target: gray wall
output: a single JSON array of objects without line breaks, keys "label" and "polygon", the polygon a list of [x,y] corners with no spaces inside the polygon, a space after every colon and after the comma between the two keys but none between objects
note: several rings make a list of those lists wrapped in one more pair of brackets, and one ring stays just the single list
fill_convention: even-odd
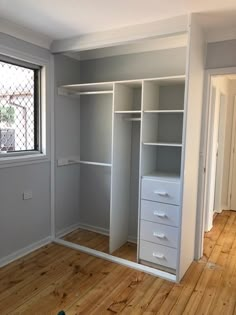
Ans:
[{"label": "gray wall", "polygon": [[[0,259],[7,256],[47,237],[50,236],[50,162],[44,162],[30,165],[18,166],[4,168],[0,168]],[[4,34],[0,33],[0,54],[2,53],[1,48],[6,48],[49,60],[51,54],[47,50],[14,38]],[[22,195],[24,190],[32,190],[33,196],[32,200],[23,200]]]},{"label": "gray wall", "polygon": [[79,209],[79,165],[77,164],[67,166],[57,167],[57,160],[60,158],[79,157],[80,152],[79,147],[80,143],[79,106],[79,98],[71,98],[57,95],[57,87],[64,84],[71,84],[79,82],[80,73],[79,62],[70,58],[60,55],[55,55],[54,61],[55,65],[55,107],[54,111],[55,115],[55,213],[56,233],[62,232],[68,228],[78,223]]},{"label": "gray wall", "polygon": [[222,68],[227,67],[235,67],[236,65],[236,40],[229,40],[225,41],[212,43],[208,43],[207,48],[206,69]]},{"label": "gray wall", "polygon": [[174,49],[162,50],[149,52],[126,55],[109,57],[98,59],[81,61],[81,83],[104,81],[127,80],[172,75],[180,75],[185,73],[186,53],[186,48],[176,48]]}]

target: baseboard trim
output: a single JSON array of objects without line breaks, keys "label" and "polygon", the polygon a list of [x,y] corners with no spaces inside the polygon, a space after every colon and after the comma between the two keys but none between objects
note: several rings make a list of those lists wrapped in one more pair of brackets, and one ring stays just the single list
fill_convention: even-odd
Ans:
[{"label": "baseboard trim", "polygon": [[104,235],[109,236],[109,229],[107,229],[91,225],[86,224],[84,223],[80,223],[79,226],[79,228],[90,231]]},{"label": "baseboard trim", "polygon": [[80,224],[79,223],[75,223],[77,224],[74,224],[62,229],[57,232],[56,233],[56,238],[61,238],[79,228],[80,228]]},{"label": "baseboard trim", "polygon": [[18,250],[11,254],[5,257],[0,259],[0,268],[24,256],[29,254],[34,251],[52,242],[52,237],[50,236],[39,241],[29,245],[19,250]]},{"label": "baseboard trim", "polygon": [[[70,233],[80,228],[84,230],[86,230],[100,234],[107,236],[109,236],[109,229],[107,229],[83,223],[77,223],[75,224],[70,226],[56,233],[56,238],[61,238]],[[137,238],[134,236],[129,235],[127,241],[131,243],[137,244]]]}]

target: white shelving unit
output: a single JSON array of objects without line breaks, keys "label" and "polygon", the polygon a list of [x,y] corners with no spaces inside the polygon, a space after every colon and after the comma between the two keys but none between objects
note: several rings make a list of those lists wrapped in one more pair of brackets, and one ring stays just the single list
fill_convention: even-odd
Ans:
[{"label": "white shelving unit", "polygon": [[[181,231],[180,219],[181,215],[182,156],[184,148],[183,138],[185,75],[178,76],[137,80],[63,86],[59,88],[60,94],[72,96],[80,96],[80,107],[81,129],[80,141],[81,149],[81,171],[82,199],[81,210],[85,209],[86,213],[82,219],[89,215],[93,216],[98,220],[98,211],[105,211],[108,215],[107,219],[107,232],[109,236],[109,250],[111,254],[128,241],[128,225],[131,208],[136,209],[138,218],[137,223],[138,232],[137,241],[138,250],[137,257],[137,262],[155,269],[157,273],[164,273],[169,279],[178,278],[177,271],[180,247],[179,239]],[[105,181],[109,187],[108,192],[100,188],[99,199],[104,198],[105,202],[94,210],[95,214],[91,212],[91,200],[85,200],[90,196],[97,195],[96,186],[103,187]],[[165,241],[153,235],[160,235],[159,231],[165,231]],[[173,234],[175,242],[168,242],[168,238],[173,239]],[[93,176],[96,176],[96,184],[93,183]],[[98,230],[106,228],[98,226]],[[150,231],[154,234],[149,236]],[[151,228],[147,227],[151,224]]]}]

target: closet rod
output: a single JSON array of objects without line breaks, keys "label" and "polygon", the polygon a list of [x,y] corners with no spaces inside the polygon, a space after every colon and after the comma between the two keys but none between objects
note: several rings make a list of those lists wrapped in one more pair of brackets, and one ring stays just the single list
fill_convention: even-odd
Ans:
[{"label": "closet rod", "polygon": [[124,120],[129,121],[141,121],[141,118],[124,118]]}]

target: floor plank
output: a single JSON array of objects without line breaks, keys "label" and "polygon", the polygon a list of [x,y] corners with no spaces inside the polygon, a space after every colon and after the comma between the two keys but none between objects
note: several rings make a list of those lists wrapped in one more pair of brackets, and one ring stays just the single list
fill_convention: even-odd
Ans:
[{"label": "floor plank", "polygon": [[[205,235],[204,246],[204,256],[199,262],[193,262],[180,284],[175,284],[129,268],[116,264],[55,244],[48,245],[0,269],[0,315],[6,315],[55,315],[64,308],[66,315],[86,314],[111,315],[117,314],[132,315],[154,315],[159,314],[164,315],[173,314],[180,315],[184,314],[227,315],[236,314],[236,212],[230,211],[226,211],[216,216],[213,229]],[[88,234],[84,240],[87,244],[106,249],[108,244],[106,237],[102,236],[94,240]],[[136,254],[136,248],[130,245],[120,249],[116,254],[133,259]],[[79,238],[77,233],[72,233],[68,236],[68,240],[75,241]]]}]

